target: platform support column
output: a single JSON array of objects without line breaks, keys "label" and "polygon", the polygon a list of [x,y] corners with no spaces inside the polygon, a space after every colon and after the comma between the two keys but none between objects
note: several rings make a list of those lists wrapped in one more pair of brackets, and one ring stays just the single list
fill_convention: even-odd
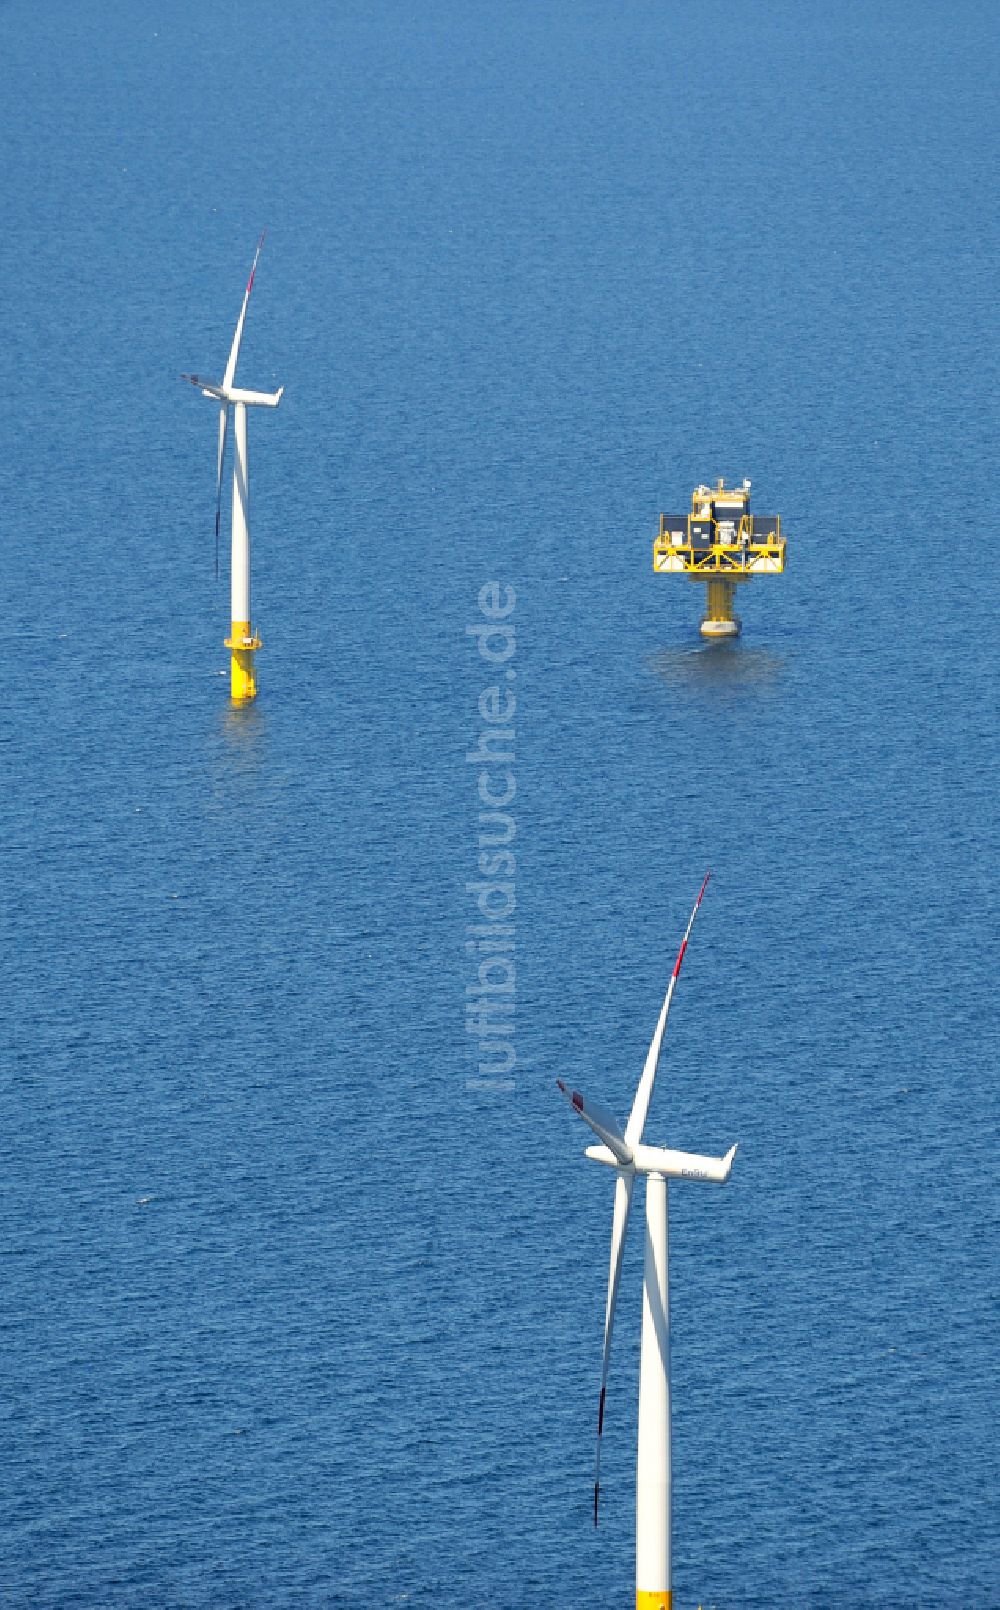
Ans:
[{"label": "platform support column", "polygon": [[700,626],[701,634],[707,637],[736,637],[740,631],[740,622],[734,611],[735,581],[723,576],[707,579],[707,603],[706,614]]}]

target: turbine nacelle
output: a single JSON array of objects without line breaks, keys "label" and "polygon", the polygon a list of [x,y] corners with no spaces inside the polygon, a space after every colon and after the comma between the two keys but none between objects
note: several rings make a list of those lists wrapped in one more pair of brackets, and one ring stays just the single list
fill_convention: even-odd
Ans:
[{"label": "turbine nacelle", "polygon": [[624,1163],[607,1145],[587,1146],[584,1154],[592,1160],[635,1174],[657,1174],[667,1178],[676,1178],[724,1184],[728,1181],[738,1146],[737,1142],[722,1159],[640,1144],[632,1148],[632,1159]]},{"label": "turbine nacelle", "polygon": [[561,1080],[557,1080],[558,1087],[577,1113],[599,1138],[603,1144],[586,1148],[586,1155],[594,1160],[634,1174],[659,1174],[668,1178],[682,1178],[724,1183],[728,1180],[737,1148],[735,1144],[724,1158],[713,1158],[672,1149],[649,1146],[637,1139],[630,1143],[627,1129],[623,1132],[614,1116],[576,1091],[571,1091]]},{"label": "turbine nacelle", "polygon": [[227,405],[241,403],[248,406],[258,406],[277,407],[283,394],[284,386],[274,393],[266,393],[235,388],[221,384],[215,384],[195,375],[185,375],[181,377],[199,389],[203,395]]}]

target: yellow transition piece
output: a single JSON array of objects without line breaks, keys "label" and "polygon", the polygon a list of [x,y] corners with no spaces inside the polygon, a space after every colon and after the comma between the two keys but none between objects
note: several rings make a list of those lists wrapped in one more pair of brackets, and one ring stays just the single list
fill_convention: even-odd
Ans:
[{"label": "yellow transition piece", "polygon": [[225,646],[231,650],[231,698],[237,702],[255,698],[257,693],[255,662],[255,653],[261,646],[261,641],[253,632],[250,622],[232,621],[231,636],[225,640]]}]

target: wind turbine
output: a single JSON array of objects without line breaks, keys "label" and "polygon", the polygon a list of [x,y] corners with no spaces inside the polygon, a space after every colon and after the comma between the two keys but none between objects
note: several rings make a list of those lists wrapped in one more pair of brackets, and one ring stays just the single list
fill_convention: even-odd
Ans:
[{"label": "wind turbine", "polygon": [[206,396],[220,403],[217,468],[217,495],[215,519],[216,567],[217,576],[223,473],[230,409],[235,415],[235,443],[232,502],[231,587],[231,635],[224,643],[231,651],[231,696],[235,701],[255,698],[257,691],[254,654],[262,645],[252,628],[250,602],[250,555],[247,432],[247,406],[278,407],[284,388],[272,394],[238,389],[233,385],[250,295],[265,234],[259,239],[223,379],[217,384],[191,373],[181,376]]},{"label": "wind turbine", "polygon": [[684,935],[624,1132],[612,1115],[557,1080],[558,1087],[602,1144],[586,1147],[586,1156],[616,1169],[616,1179],[597,1434],[594,1489],[594,1525],[598,1519],[601,1445],[611,1342],[631,1200],[637,1174],[646,1176],[646,1231],[640,1366],[636,1514],[636,1610],[671,1610],[671,1454],[667,1180],[679,1179],[725,1183],[729,1178],[737,1146],[720,1159],[642,1144],[642,1137],[654,1085],[668,1013],[692,928],[710,877],[706,873]]}]

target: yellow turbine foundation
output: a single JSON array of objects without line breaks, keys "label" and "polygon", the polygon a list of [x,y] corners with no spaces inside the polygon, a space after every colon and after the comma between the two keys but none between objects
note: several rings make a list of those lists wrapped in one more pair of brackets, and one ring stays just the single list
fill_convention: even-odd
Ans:
[{"label": "yellow turbine foundation", "polygon": [[255,698],[257,693],[255,662],[254,655],[261,646],[261,641],[254,633],[249,621],[233,621],[231,625],[231,636],[225,640],[225,646],[231,650],[231,696],[234,701],[243,701]]},{"label": "yellow turbine foundation", "polygon": [[721,576],[707,579],[707,611],[700,627],[701,634],[707,637],[736,637],[740,631],[740,620],[734,613],[735,581]]},{"label": "yellow turbine foundation", "polygon": [[668,1591],[662,1592],[656,1592],[644,1590],[637,1590],[636,1599],[636,1610],[672,1610],[672,1592]]}]

